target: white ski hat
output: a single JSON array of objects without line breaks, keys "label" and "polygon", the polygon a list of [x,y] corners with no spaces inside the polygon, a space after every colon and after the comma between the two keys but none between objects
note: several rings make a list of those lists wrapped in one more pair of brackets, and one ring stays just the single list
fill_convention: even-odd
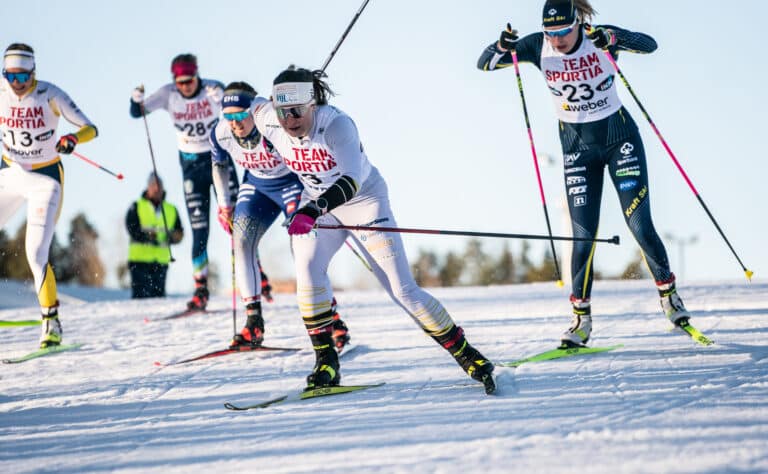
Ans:
[{"label": "white ski hat", "polygon": [[314,90],[312,82],[285,82],[285,83],[274,84],[272,96],[275,107],[285,107],[308,104],[314,100]]},{"label": "white ski hat", "polygon": [[35,68],[34,54],[31,52],[23,50],[13,49],[15,50],[6,50],[4,57],[4,69],[19,68],[29,71],[33,71]]}]

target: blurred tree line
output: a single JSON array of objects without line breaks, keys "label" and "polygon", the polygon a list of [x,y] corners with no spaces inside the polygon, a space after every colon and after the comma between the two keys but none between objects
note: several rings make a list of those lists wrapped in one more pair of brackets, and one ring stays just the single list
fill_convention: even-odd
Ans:
[{"label": "blurred tree line", "polygon": [[[49,255],[49,262],[53,268],[58,283],[75,283],[83,285],[99,287],[103,286],[106,275],[105,267],[99,256],[97,243],[98,235],[95,229],[88,221],[84,214],[79,213],[72,219],[66,245],[61,245],[55,233]],[[10,237],[4,230],[0,230],[0,278],[19,280],[32,280],[32,275],[27,261],[25,249],[26,227],[26,222],[19,227],[14,236]]]},{"label": "blurred tree line", "polygon": [[[557,279],[552,253],[547,249],[537,264],[530,256],[531,248],[529,241],[523,241],[520,253],[516,257],[506,243],[499,256],[490,255],[483,250],[481,241],[473,239],[468,241],[463,253],[448,252],[440,257],[434,252],[421,249],[410,267],[419,286],[479,286],[551,281]],[[618,277],[622,279],[639,279],[648,277],[641,255],[638,251],[635,257]],[[595,270],[594,275],[596,280],[604,277],[599,271]]]}]

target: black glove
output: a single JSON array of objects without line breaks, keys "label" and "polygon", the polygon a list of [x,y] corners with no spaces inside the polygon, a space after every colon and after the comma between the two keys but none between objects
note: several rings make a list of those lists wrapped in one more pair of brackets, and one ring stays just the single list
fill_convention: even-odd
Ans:
[{"label": "black glove", "polygon": [[593,43],[597,48],[601,49],[605,49],[616,44],[616,38],[614,34],[611,30],[602,28],[595,28],[590,31],[587,36]]},{"label": "black glove", "polygon": [[76,136],[72,134],[68,134],[61,137],[56,145],[56,152],[64,154],[68,154],[72,153],[78,141]]},{"label": "black glove", "polygon": [[508,22],[506,29],[502,31],[498,44],[499,46],[505,50],[512,50],[516,49],[517,41],[518,43],[519,38],[517,34],[517,30],[513,30]]}]

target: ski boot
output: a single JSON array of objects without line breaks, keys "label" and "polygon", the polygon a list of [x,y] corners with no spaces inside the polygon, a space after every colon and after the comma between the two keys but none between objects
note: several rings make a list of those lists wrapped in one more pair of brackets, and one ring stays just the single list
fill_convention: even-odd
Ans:
[{"label": "ski boot", "polygon": [[492,375],[494,368],[493,363],[483,356],[479,351],[469,344],[465,337],[461,327],[455,326],[446,335],[439,337],[431,336],[442,346],[448,350],[465,372],[473,379],[484,384],[486,394],[491,394],[497,389]]},{"label": "ski boot", "polygon": [[207,280],[206,276],[201,278],[195,278],[195,291],[192,298],[187,304],[187,310],[192,311],[205,311],[209,296],[209,292],[207,286]]},{"label": "ski boot", "polygon": [[587,299],[579,299],[571,296],[571,302],[573,306],[573,315],[570,327],[565,331],[561,337],[561,348],[585,347],[590,337],[592,328],[591,311],[590,301]]},{"label": "ski boot", "polygon": [[348,328],[338,313],[334,311],[332,327],[333,327],[332,335],[334,346],[337,352],[340,354],[349,343],[351,338],[350,339]]},{"label": "ski boot", "polygon": [[63,330],[58,315],[58,300],[53,307],[43,308],[42,323],[42,331],[40,339],[40,348],[43,349],[60,345],[63,337]]},{"label": "ski boot", "polygon": [[674,279],[670,282],[657,284],[660,300],[661,307],[664,313],[671,323],[678,327],[682,324],[690,319],[690,315],[677,292]]},{"label": "ski boot", "polygon": [[268,302],[273,302],[272,289],[267,276],[262,270],[261,272],[261,297],[265,299]]},{"label": "ski boot", "polygon": [[334,348],[331,333],[330,326],[317,330],[323,332],[310,335],[316,355],[316,362],[311,374],[307,376],[307,384],[305,390],[312,390],[318,388],[330,386],[337,386],[340,382],[340,366],[337,352]]},{"label": "ski boot", "polygon": [[235,335],[230,345],[231,350],[240,346],[246,346],[257,347],[261,346],[264,338],[264,321],[261,312],[261,305],[259,301],[255,301],[246,305],[246,310],[247,320],[245,325],[240,334]]}]

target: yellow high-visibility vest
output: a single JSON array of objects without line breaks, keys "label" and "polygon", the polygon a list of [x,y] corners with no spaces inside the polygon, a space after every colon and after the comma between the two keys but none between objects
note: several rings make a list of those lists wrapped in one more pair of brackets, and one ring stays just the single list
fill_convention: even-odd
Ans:
[{"label": "yellow high-visibility vest", "polygon": [[[141,242],[131,241],[129,246],[128,261],[132,262],[168,264],[170,261],[170,253],[168,240],[162,215],[159,208],[156,209],[153,203],[149,200],[143,197],[137,201],[137,212],[140,226],[142,231],[154,231],[157,237],[157,243]],[[176,208],[163,200],[162,206],[169,231],[174,228],[178,217]]]}]

